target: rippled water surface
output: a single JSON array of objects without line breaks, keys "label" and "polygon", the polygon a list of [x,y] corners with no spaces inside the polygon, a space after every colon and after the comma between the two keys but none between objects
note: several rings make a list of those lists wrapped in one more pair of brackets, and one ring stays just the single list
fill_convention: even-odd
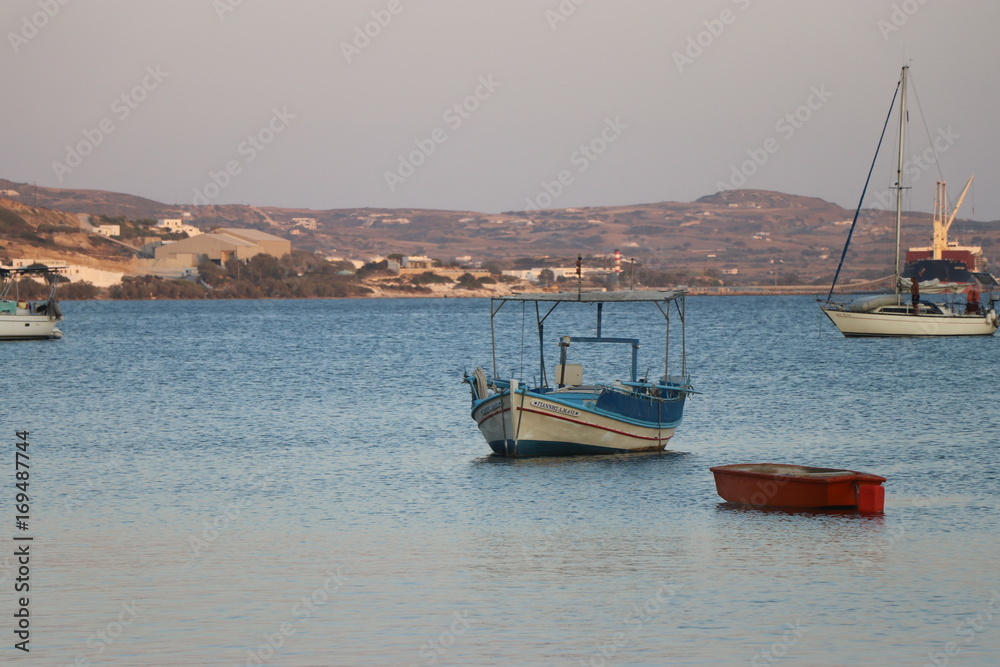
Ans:
[{"label": "rippled water surface", "polygon": [[[8,450],[6,519],[13,535],[13,446],[15,429],[31,433],[31,654],[12,649],[12,558],[2,561],[4,665],[333,665],[996,664],[1000,649],[1000,416],[996,380],[999,338],[845,340],[807,297],[693,297],[688,300],[688,362],[697,390],[668,454],[510,461],[494,458],[470,418],[462,370],[489,363],[489,306],[484,300],[435,300],[65,303],[64,341],[0,344],[6,374],[1,424]],[[764,511],[728,506],[716,495],[710,465],[764,461],[860,469],[888,477],[885,515]],[[519,306],[506,312],[503,369],[531,367],[516,351],[521,335]],[[639,332],[650,354],[663,348],[651,332],[661,315],[645,311],[624,324],[620,333]]]}]

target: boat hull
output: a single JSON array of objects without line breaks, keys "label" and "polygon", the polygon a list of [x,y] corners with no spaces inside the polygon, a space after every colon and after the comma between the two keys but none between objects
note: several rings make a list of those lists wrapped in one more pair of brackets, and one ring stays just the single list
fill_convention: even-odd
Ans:
[{"label": "boat hull", "polygon": [[26,340],[59,338],[63,335],[57,328],[57,320],[45,315],[23,314],[0,314],[0,340]]},{"label": "boat hull", "polygon": [[783,464],[735,464],[709,468],[714,474],[718,494],[728,502],[763,507],[806,508],[855,507],[862,511],[881,512],[884,504],[884,491],[881,486],[885,478],[875,475],[854,471],[811,467]]},{"label": "boat hull", "polygon": [[847,337],[910,337],[933,336],[991,336],[997,331],[996,319],[987,316],[933,315],[892,314],[865,312],[857,312],[822,307],[823,311],[840,331]]},{"label": "boat hull", "polygon": [[551,399],[529,391],[516,394],[512,405],[510,392],[505,391],[477,404],[473,409],[472,416],[490,447],[497,454],[513,457],[592,455],[663,451],[680,422],[683,398],[679,399],[673,407],[673,418],[668,422],[650,425]]}]

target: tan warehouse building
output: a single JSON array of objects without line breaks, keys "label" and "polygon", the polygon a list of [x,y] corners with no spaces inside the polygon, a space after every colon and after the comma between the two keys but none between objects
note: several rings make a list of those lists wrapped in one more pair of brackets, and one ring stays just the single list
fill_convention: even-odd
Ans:
[{"label": "tan warehouse building", "polygon": [[274,235],[251,229],[221,228],[210,232],[156,247],[154,253],[157,262],[178,265],[195,266],[203,261],[208,260],[223,264],[231,259],[247,260],[259,254],[267,254],[278,258],[291,253],[291,242]]}]

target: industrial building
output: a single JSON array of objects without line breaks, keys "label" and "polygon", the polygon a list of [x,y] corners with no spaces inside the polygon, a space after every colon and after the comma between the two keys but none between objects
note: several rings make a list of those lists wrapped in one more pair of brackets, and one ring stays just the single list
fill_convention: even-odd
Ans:
[{"label": "industrial building", "polygon": [[158,263],[169,263],[175,266],[195,266],[206,260],[222,264],[231,259],[247,260],[259,254],[267,254],[278,258],[291,253],[291,242],[274,235],[251,229],[221,228],[211,232],[155,247],[154,254]]}]

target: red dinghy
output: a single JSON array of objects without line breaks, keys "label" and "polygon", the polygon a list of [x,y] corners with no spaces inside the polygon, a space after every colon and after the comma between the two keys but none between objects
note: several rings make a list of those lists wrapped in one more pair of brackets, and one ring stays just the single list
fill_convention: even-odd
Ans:
[{"label": "red dinghy", "polygon": [[761,507],[812,508],[843,507],[856,507],[860,512],[881,513],[884,508],[884,477],[855,471],[784,464],[760,463],[756,464],[736,464],[712,467],[718,493],[725,501]]}]

